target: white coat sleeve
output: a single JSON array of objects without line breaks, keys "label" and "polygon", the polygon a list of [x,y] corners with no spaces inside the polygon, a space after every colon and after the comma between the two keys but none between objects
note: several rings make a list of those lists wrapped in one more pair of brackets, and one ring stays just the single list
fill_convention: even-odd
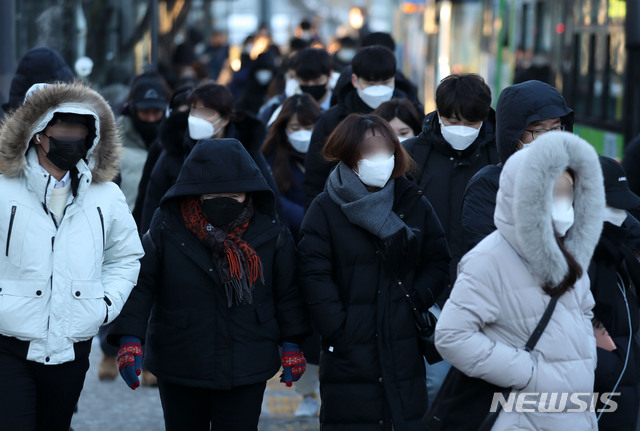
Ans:
[{"label": "white coat sleeve", "polygon": [[532,377],[534,369],[534,361],[530,353],[522,349],[512,347],[502,342],[492,340],[480,331],[483,327],[496,321],[500,313],[500,294],[501,288],[497,263],[493,256],[479,253],[471,253],[463,258],[460,264],[460,271],[450,297],[446,303],[438,320],[435,335],[436,348],[443,358],[468,376],[480,378],[501,387],[519,389],[525,387]]},{"label": "white coat sleeve", "polygon": [[140,268],[140,259],[145,256],[135,222],[122,193],[116,189],[116,193],[110,194],[115,201],[112,206],[111,215],[105,237],[105,248],[102,266],[102,282],[104,289],[107,306],[107,319],[105,324],[112,322],[120,313],[130,293],[137,281]]}]

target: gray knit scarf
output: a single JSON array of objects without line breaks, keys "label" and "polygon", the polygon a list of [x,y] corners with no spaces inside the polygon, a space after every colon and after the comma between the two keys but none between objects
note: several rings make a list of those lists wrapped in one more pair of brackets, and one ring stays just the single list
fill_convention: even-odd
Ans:
[{"label": "gray knit scarf", "polygon": [[407,241],[413,239],[414,235],[410,229],[393,210],[395,180],[390,180],[381,190],[374,192],[369,192],[354,171],[340,162],[331,173],[327,182],[326,189],[333,202],[339,205],[350,222],[363,228],[382,240],[386,248],[403,248]]}]

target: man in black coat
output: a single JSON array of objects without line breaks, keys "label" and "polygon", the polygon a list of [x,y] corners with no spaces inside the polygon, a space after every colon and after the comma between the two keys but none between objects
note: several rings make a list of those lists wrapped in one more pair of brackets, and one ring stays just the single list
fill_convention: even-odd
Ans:
[{"label": "man in black coat", "polygon": [[573,131],[574,113],[567,105],[563,97],[554,87],[539,81],[528,81],[505,88],[501,93],[496,110],[496,142],[500,163],[496,165],[488,165],[471,178],[463,196],[462,220],[465,248],[462,254],[471,249],[485,237],[496,229],[493,219],[501,170],[503,165],[512,154],[533,142],[538,136],[551,130],[564,130]]},{"label": "man in black coat", "polygon": [[[369,46],[361,49],[352,60],[352,67],[351,82],[340,89],[337,94],[338,100],[337,104],[321,115],[315,125],[305,163],[306,172],[303,187],[307,208],[315,197],[323,191],[328,176],[335,164],[325,160],[321,153],[329,136],[341,121],[351,114],[356,113],[368,114],[374,111],[380,104],[393,98],[408,98],[407,94],[395,87],[396,61],[394,54],[387,48],[380,46]],[[371,92],[380,91],[380,95],[367,96]],[[383,87],[389,88],[385,96]]]},{"label": "man in black coat", "polygon": [[[423,131],[416,137],[408,140],[403,144],[418,166],[414,177],[433,207],[445,231],[452,256],[450,267],[451,286],[455,282],[457,265],[465,251],[461,220],[463,193],[469,181],[482,167],[499,162],[495,141],[495,114],[491,108],[491,91],[480,75],[470,74],[451,75],[442,80],[436,91],[436,104],[437,110],[427,115],[423,123]],[[440,306],[447,299],[449,292],[448,288],[440,298]]]},{"label": "man in black coat", "polygon": [[[603,172],[607,205],[603,230],[588,271],[595,303],[593,310],[598,359],[595,374],[594,393],[615,392],[621,394],[612,398],[617,404],[617,410],[603,413],[598,423],[600,431],[627,430],[635,430],[638,423],[638,406],[640,402],[640,343],[636,335],[640,327],[638,293],[640,282],[640,264],[635,257],[640,250],[636,241],[640,223],[625,211],[640,207],[640,198],[630,191],[624,170],[616,160],[600,156]],[[599,401],[597,408],[602,410],[603,404]]]}]

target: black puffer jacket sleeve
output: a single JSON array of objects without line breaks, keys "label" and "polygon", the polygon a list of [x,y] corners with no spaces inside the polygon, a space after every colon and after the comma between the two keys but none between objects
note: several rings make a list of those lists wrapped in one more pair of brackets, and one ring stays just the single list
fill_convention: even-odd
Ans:
[{"label": "black puffer jacket sleeve", "polygon": [[300,273],[299,278],[303,295],[315,326],[323,339],[335,341],[346,319],[346,311],[340,295],[339,288],[334,279],[333,269],[334,259],[331,241],[329,235],[330,229],[326,214],[317,199],[311,205],[303,221],[301,228],[298,265]]},{"label": "black puffer jacket sleeve", "polygon": [[479,171],[470,181],[466,188],[463,199],[463,206],[461,219],[462,223],[464,239],[465,253],[472,249],[483,239],[496,229],[493,218],[495,210],[499,179],[501,169],[498,166],[490,165]]},{"label": "black puffer jacket sleeve", "polygon": [[434,305],[439,296],[446,290],[449,290],[449,266],[451,258],[450,252],[444,231],[434,210],[424,197],[423,202],[428,206],[424,224],[426,243],[422,245],[420,266],[415,278],[413,286],[417,292],[422,303],[427,309]]},{"label": "black puffer jacket sleeve", "polygon": [[274,258],[273,281],[273,287],[276,310],[276,317],[280,330],[280,336],[283,341],[302,343],[305,337],[311,334],[311,329],[307,311],[297,282],[296,247],[291,234],[283,224],[282,231],[279,237]]},{"label": "black puffer jacket sleeve", "polygon": [[334,113],[330,110],[321,115],[316,124],[313,131],[308,152],[305,159],[305,175],[303,183],[303,189],[305,200],[305,208],[309,208],[312,202],[324,189],[326,181],[334,164],[326,160],[322,154],[324,147],[328,138],[332,131],[330,127],[333,122],[328,116]]},{"label": "black puffer jacket sleeve", "polygon": [[132,291],[120,314],[110,326],[107,341],[114,346],[119,346],[120,342],[120,337],[126,335],[139,337],[144,345],[147,332],[147,326],[150,313],[156,297],[156,287],[159,283],[159,277],[161,273],[159,252],[160,251],[152,238],[151,232],[147,232],[143,237],[142,242],[144,248],[145,254],[141,261],[141,269],[139,275],[137,284]]},{"label": "black puffer jacket sleeve", "polygon": [[153,216],[160,203],[163,196],[175,182],[180,169],[180,166],[173,161],[166,151],[161,154],[150,175],[148,183],[141,213],[140,232],[145,233],[149,228]]}]

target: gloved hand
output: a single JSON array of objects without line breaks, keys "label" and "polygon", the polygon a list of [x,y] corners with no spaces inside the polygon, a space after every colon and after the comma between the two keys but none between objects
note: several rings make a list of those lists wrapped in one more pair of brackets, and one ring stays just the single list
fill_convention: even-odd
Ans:
[{"label": "gloved hand", "polygon": [[283,342],[282,347],[282,360],[283,372],[280,377],[280,381],[286,384],[287,387],[291,387],[293,382],[298,381],[305,371],[306,369],[306,360],[300,348],[297,344],[288,342]]},{"label": "gloved hand", "polygon": [[120,339],[120,348],[118,352],[117,361],[118,367],[122,378],[131,389],[135,390],[140,384],[138,377],[141,373],[142,361],[143,353],[140,339],[133,336],[122,336]]}]

